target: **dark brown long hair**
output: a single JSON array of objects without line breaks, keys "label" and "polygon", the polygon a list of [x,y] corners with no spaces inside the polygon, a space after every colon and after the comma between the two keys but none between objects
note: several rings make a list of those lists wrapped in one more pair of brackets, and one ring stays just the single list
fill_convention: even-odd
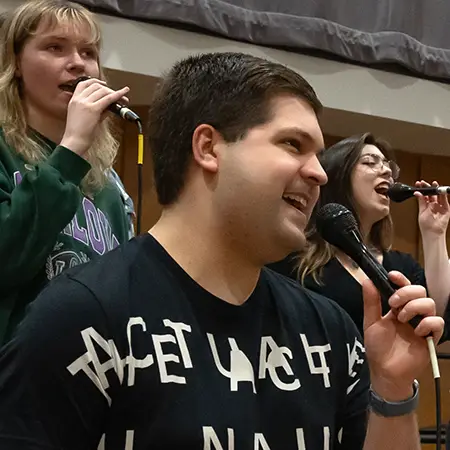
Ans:
[{"label": "dark brown long hair", "polygon": [[[374,145],[389,159],[393,159],[392,151],[388,143],[380,139],[375,138],[371,133],[366,133],[347,138],[322,151],[318,157],[328,177],[328,183],[321,187],[321,193],[306,230],[308,243],[304,251],[299,255],[297,273],[302,283],[307,275],[312,275],[316,282],[320,283],[322,269],[335,255],[335,248],[322,239],[315,229],[315,217],[318,210],[324,205],[330,203],[339,203],[348,208],[354,214],[359,226],[360,222],[356,210],[351,181],[353,171],[360,158],[363,148],[367,145]],[[369,235],[370,244],[381,251],[390,250],[393,234],[393,226],[390,214],[373,225]]]}]

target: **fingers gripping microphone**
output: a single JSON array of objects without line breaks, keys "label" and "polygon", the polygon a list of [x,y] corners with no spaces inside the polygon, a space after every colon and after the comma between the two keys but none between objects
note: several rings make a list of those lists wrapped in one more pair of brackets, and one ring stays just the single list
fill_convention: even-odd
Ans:
[{"label": "fingers gripping microphone", "polygon": [[[356,221],[352,213],[345,206],[335,203],[330,203],[323,206],[318,212],[316,225],[319,233],[325,241],[338,248],[354,260],[361,268],[379,291],[383,299],[386,303],[398,287],[389,280],[387,271],[384,268],[373,256],[365,245],[359,232]],[[440,371],[435,347],[432,334],[426,338],[435,383],[436,401],[436,418],[437,430],[436,449],[441,449],[441,411],[440,388]],[[418,315],[408,322],[415,328],[423,317]]]},{"label": "fingers gripping microphone", "polygon": [[[138,128],[138,152],[137,163],[138,171],[137,178],[138,184],[136,218],[136,227],[137,235],[139,235],[141,230],[142,208],[142,171],[144,152],[144,138],[141,119],[136,113],[127,107],[117,103],[111,103],[107,109],[121,118],[134,123]],[[72,83],[62,86],[63,89],[73,93],[75,91],[77,84],[90,78],[87,76],[82,76],[73,81]]]},{"label": "fingers gripping microphone", "polygon": [[442,186],[420,187],[412,187],[402,183],[395,183],[388,189],[387,193],[388,197],[395,202],[399,203],[404,201],[414,196],[414,192],[418,192],[424,195],[431,195],[450,194],[450,186]]},{"label": "fingers gripping microphone", "polygon": [[[140,117],[133,111],[127,107],[118,103],[112,103],[107,109],[120,117],[131,122],[141,122]],[[74,82],[69,85],[63,87],[68,91],[73,93],[77,85],[81,82],[89,79],[91,77],[85,76],[77,78]]]},{"label": "fingers gripping microphone", "polygon": [[[355,261],[373,283],[380,293],[384,308],[384,312],[389,311],[388,300],[394,293],[399,288],[391,282],[385,269],[376,259],[365,245],[358,229],[357,223],[353,215],[345,206],[335,203],[330,203],[323,206],[318,212],[316,220],[316,224],[317,230],[324,240],[339,249]],[[408,322],[415,328],[423,317],[416,316]]]}]

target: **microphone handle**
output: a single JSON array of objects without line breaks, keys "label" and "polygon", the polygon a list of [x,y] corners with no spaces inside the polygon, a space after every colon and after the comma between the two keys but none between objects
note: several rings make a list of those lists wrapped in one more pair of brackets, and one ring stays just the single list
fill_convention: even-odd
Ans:
[{"label": "microphone handle", "polygon": [[410,198],[414,197],[414,192],[418,192],[426,196],[446,194],[450,194],[450,186],[428,187],[417,188],[415,187],[405,185],[398,190],[394,190],[390,196],[388,189],[388,195],[395,203],[400,203]]},{"label": "microphone handle", "polygon": [[140,117],[133,111],[127,107],[118,103],[113,103],[108,106],[108,110],[122,118],[131,122],[140,122]]},{"label": "microphone handle", "polygon": [[[107,111],[108,110],[122,118],[131,122],[141,122],[140,117],[133,111],[127,107],[118,103],[112,103],[107,107]],[[92,77],[86,76],[81,76],[74,82],[71,88],[71,92],[74,93],[76,86],[81,82],[87,80]]]},{"label": "microphone handle", "polygon": [[437,187],[432,187],[416,188],[412,187],[414,193],[414,191],[416,191],[421,193],[424,195],[430,195],[449,194],[450,192],[450,186],[439,186]]},{"label": "microphone handle", "polygon": [[[354,233],[352,233],[359,242],[359,252],[353,256],[349,255],[354,260],[373,283],[387,304],[389,298],[395,293],[398,288],[389,278],[388,273],[385,269],[368,250],[364,243],[359,240],[358,236]],[[417,315],[408,322],[415,328],[423,318],[423,316]]]}]

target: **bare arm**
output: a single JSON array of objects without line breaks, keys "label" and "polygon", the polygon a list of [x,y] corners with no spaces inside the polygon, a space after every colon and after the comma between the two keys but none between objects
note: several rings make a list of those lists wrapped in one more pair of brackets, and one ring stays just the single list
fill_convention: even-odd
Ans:
[{"label": "bare arm", "polygon": [[[419,210],[418,219],[419,226],[421,233],[424,256],[424,268],[428,291],[428,295],[435,300],[436,308],[436,314],[443,317],[450,295],[450,267],[446,241],[446,233],[450,217],[450,208],[447,195],[429,196],[424,196],[416,191],[415,196],[417,197]],[[416,182],[416,186],[421,187],[428,187],[431,185],[423,180]],[[438,182],[433,181],[432,186],[438,186]]]},{"label": "bare arm", "polygon": [[[408,279],[398,272],[390,272],[389,276],[392,282],[400,287],[388,301],[392,309],[382,317],[379,293],[369,279],[363,283],[364,312],[364,341],[367,359],[369,366],[372,389],[376,394],[369,403],[373,410],[370,414],[366,437],[363,450],[387,449],[398,450],[420,450],[420,440],[417,421],[414,411],[418,399],[414,399],[414,381],[429,365],[429,346],[426,337],[432,335],[435,345],[442,336],[445,321],[436,315],[435,301],[428,297],[424,286],[411,285]],[[409,322],[414,316],[423,316],[419,323],[414,329]],[[404,402],[410,400],[402,405],[385,404]]]},{"label": "bare arm", "polygon": [[435,300],[437,316],[443,316],[450,296],[450,266],[445,234],[437,235],[429,233],[422,233],[425,277],[427,282],[428,295]]},{"label": "bare arm", "polygon": [[420,450],[420,438],[416,414],[411,414],[399,417],[385,418],[370,412],[366,439],[364,445],[364,450]]},{"label": "bare arm", "polygon": [[[380,449],[387,450],[420,450],[420,438],[416,414],[413,412],[406,415],[394,417],[382,417],[374,412],[370,412],[364,450],[376,450]],[[375,379],[372,379],[372,387],[379,396],[388,401],[393,402],[398,402],[412,397],[413,393],[412,387],[406,389],[399,386],[389,389],[385,388],[386,384]]]}]

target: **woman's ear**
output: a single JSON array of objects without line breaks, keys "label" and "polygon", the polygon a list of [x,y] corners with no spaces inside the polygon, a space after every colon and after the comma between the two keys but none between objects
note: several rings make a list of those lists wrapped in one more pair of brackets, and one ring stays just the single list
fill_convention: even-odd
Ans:
[{"label": "woman's ear", "polygon": [[20,78],[22,77],[22,73],[20,65],[20,63],[21,62],[17,61],[16,66],[15,73],[14,71],[15,78]]}]

